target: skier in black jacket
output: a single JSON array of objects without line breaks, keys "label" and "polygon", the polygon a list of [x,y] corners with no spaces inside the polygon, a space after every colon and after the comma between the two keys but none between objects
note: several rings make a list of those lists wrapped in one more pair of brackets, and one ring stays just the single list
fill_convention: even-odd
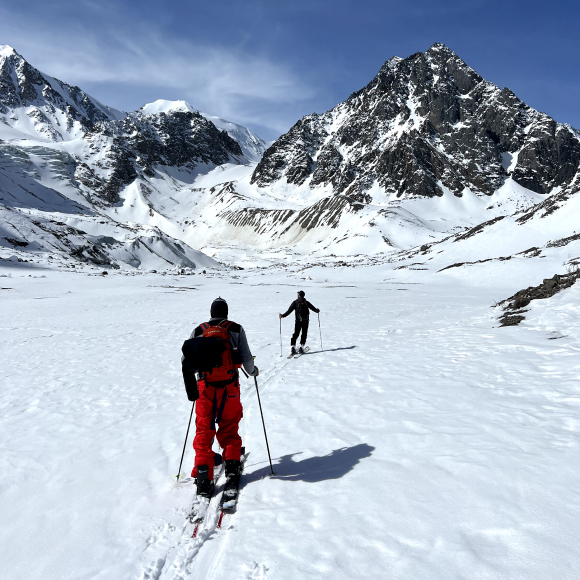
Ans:
[{"label": "skier in black jacket", "polygon": [[305,291],[299,291],[297,299],[293,301],[287,311],[283,314],[279,314],[279,319],[286,317],[293,311],[295,312],[295,328],[291,340],[291,355],[296,354],[296,341],[301,332],[300,346],[298,351],[299,355],[303,353],[307,337],[309,321],[309,310],[319,313],[321,309],[318,309],[305,299]]}]

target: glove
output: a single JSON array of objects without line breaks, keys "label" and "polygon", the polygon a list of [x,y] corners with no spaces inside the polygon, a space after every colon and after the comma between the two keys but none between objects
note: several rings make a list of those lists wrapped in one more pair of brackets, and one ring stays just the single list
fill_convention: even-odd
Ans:
[{"label": "glove", "polygon": [[282,314],[279,314],[279,318],[282,319],[283,318]]},{"label": "glove", "polygon": [[319,309],[317,309],[317,313],[320,313],[322,311]]},{"label": "glove", "polygon": [[253,372],[249,373],[249,375],[255,377],[259,376],[259,371],[257,366],[254,366],[254,368]]},{"label": "glove", "polygon": [[192,402],[196,401],[199,397],[199,392],[196,379],[194,374],[186,367],[182,364],[182,371],[185,388],[187,396],[189,401]]}]

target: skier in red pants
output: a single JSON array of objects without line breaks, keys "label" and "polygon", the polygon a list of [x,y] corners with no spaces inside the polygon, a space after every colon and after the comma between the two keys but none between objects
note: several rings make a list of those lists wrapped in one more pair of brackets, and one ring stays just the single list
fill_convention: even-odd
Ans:
[{"label": "skier in red pants", "polygon": [[[191,474],[196,480],[197,495],[207,496],[213,493],[213,482],[214,454],[212,447],[214,435],[223,451],[226,477],[231,480],[239,476],[242,441],[238,433],[238,425],[243,415],[237,369],[243,365],[250,376],[258,376],[258,369],[254,364],[243,327],[236,323],[228,320],[228,305],[224,299],[218,297],[212,304],[210,309],[211,317],[209,321],[198,326],[191,335],[191,339],[204,337],[219,338],[225,346],[219,346],[218,365],[210,364],[211,370],[193,375],[190,367],[182,363],[183,375],[190,400],[198,399],[195,407],[196,421],[196,432],[193,444],[195,452],[195,464]],[[207,360],[210,356],[215,356],[215,352],[197,350],[197,360]],[[199,349],[212,348],[209,344],[216,344],[203,339],[197,343]]]}]

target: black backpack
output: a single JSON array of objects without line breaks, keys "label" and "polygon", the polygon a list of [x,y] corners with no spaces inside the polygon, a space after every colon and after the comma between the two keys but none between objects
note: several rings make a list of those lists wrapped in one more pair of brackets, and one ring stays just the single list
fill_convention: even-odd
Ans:
[{"label": "black backpack", "polygon": [[307,302],[305,298],[301,297],[301,298],[297,299],[296,310],[297,316],[300,321],[309,319],[309,310]]},{"label": "black backpack", "polygon": [[238,377],[237,367],[241,361],[238,351],[233,349],[230,342],[228,328],[233,325],[231,321],[223,321],[216,325],[202,324],[202,335],[187,340],[183,343],[182,352],[184,356],[182,368],[186,392],[190,401],[196,400],[199,394],[195,377],[196,372],[208,385],[218,388],[222,388],[236,381]]}]

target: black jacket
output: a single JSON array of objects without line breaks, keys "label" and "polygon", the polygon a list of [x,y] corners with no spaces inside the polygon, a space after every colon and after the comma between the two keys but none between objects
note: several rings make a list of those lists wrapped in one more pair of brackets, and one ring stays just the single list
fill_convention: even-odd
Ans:
[{"label": "black jacket", "polygon": [[304,298],[293,300],[288,310],[281,316],[284,317],[288,316],[293,310],[295,313],[296,321],[309,320],[309,310],[311,310],[318,313],[320,311]]}]

